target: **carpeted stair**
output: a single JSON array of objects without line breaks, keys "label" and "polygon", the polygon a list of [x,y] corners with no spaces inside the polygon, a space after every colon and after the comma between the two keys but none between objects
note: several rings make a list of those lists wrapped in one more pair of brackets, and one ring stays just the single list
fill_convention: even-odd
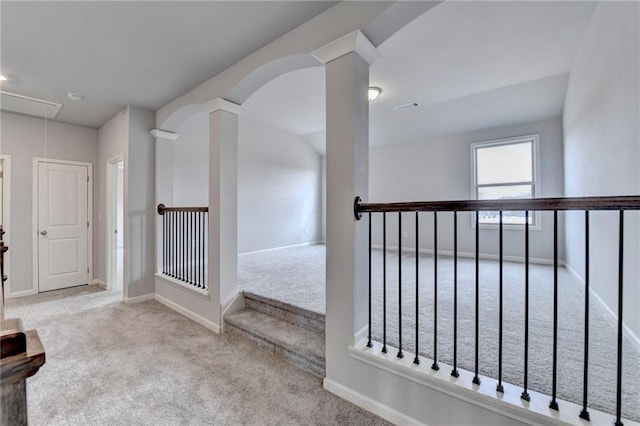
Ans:
[{"label": "carpeted stair", "polygon": [[324,315],[306,310],[278,301],[270,299],[252,293],[244,292],[245,309],[225,316],[225,328],[227,332],[237,333],[280,355],[293,364],[321,378],[325,376],[325,354]]}]

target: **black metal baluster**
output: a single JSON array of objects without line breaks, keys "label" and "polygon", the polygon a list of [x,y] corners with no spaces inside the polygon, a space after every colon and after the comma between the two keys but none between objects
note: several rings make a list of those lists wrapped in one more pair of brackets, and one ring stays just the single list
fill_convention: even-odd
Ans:
[{"label": "black metal baluster", "polygon": [[622,393],[622,356],[623,334],[623,264],[624,246],[623,242],[624,238],[624,210],[620,210],[619,227],[619,266],[618,271],[619,275],[618,290],[618,313],[617,354],[617,377],[616,400],[616,413],[615,426],[622,426],[621,415]]},{"label": "black metal baluster", "polygon": [[553,374],[552,383],[552,399],[549,406],[551,409],[560,410],[556,399],[557,393],[557,354],[558,306],[558,242],[557,217],[557,210],[554,210],[554,257],[553,261],[554,265],[554,302],[553,311],[554,309],[553,318],[553,359],[552,376]]},{"label": "black metal baluster", "polygon": [[496,392],[504,393],[504,389],[502,383],[502,369],[503,347],[503,211],[500,209],[499,216],[499,321],[498,366],[498,383],[496,387]]},{"label": "black metal baluster", "polygon": [[[167,244],[166,235],[167,235],[166,231],[167,225],[166,220],[166,216],[164,213],[162,216],[162,266],[162,271],[164,275],[166,272],[166,252]],[[116,234],[116,238],[117,240],[117,236]]]},{"label": "black metal baluster", "polygon": [[455,377],[459,377],[459,373],[457,370],[457,301],[457,234],[457,211],[453,211],[454,227],[454,246],[453,269],[454,279],[453,283],[454,289],[454,304],[453,335],[453,368],[451,372],[451,376]]},{"label": "black metal baluster", "polygon": [[195,225],[195,212],[191,212],[190,216],[191,224],[191,233],[189,237],[190,258],[189,260],[190,270],[191,284],[195,284],[196,279],[195,276],[195,268],[196,266],[194,261],[195,259],[194,251]]},{"label": "black metal baluster", "polygon": [[479,366],[479,212],[475,211],[475,238],[476,242],[475,249],[475,368],[473,382],[475,384],[480,385],[481,382],[478,374]]},{"label": "black metal baluster", "polygon": [[387,354],[386,339],[386,212],[383,212],[383,345],[382,352]]},{"label": "black metal baluster", "polygon": [[181,230],[182,228],[181,237],[181,246],[182,250],[181,257],[181,271],[180,275],[182,281],[186,281],[185,266],[186,244],[186,216],[185,212],[180,212],[181,220]]},{"label": "black metal baluster", "polygon": [[200,212],[195,212],[194,217],[195,234],[194,237],[194,267],[195,283],[198,288],[200,288],[200,281],[199,276],[200,272],[199,257],[199,252],[200,230],[200,224],[199,222]]},{"label": "black metal baluster", "polygon": [[431,367],[434,370],[439,370],[439,366],[437,360],[437,321],[438,299],[438,260],[437,237],[437,211],[434,211],[434,354],[433,363]]},{"label": "black metal baluster", "polygon": [[175,276],[175,269],[174,271],[175,265],[175,215],[170,211],[170,220],[171,224],[170,239],[171,240],[170,247],[171,254],[170,265],[170,276],[173,277]]},{"label": "black metal baluster", "polygon": [[368,240],[369,273],[368,281],[369,287],[369,292],[368,321],[369,325],[368,334],[368,340],[367,347],[373,347],[372,342],[372,213],[368,213],[369,221],[368,233],[369,241]]},{"label": "black metal baluster", "polygon": [[523,391],[520,398],[526,401],[530,401],[530,396],[528,392],[528,356],[529,324],[529,212],[528,209],[525,213],[525,308],[524,353],[524,384]]},{"label": "black metal baluster", "polygon": [[415,353],[414,364],[420,364],[419,355],[419,213],[415,211],[415,258],[416,256],[415,265],[415,334]]},{"label": "black metal baluster", "polygon": [[590,250],[589,245],[589,211],[585,209],[585,308],[584,331],[584,354],[583,377],[583,406],[581,411],[579,417],[586,420],[590,420],[590,415],[587,409],[588,393],[588,363],[589,341],[589,290],[590,286],[589,265],[589,254]]},{"label": "black metal baluster", "polygon": [[399,350],[397,354],[398,359],[404,357],[402,350],[402,213],[398,212],[398,275],[398,285],[399,307]]}]

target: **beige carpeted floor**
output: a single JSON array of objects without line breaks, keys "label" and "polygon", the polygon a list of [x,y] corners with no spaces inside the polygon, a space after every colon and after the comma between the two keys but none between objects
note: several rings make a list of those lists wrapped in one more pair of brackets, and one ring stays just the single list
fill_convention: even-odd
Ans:
[{"label": "beige carpeted floor", "polygon": [[[325,245],[312,245],[239,256],[239,281],[242,289],[262,296],[279,300],[320,313],[325,312]],[[559,268],[558,374],[558,398],[582,404],[583,388],[583,346],[584,286],[564,268]],[[550,395],[552,387],[553,303],[553,270],[551,266],[530,265],[529,389]],[[616,383],[616,328],[592,297],[590,310],[589,407],[610,413],[615,413]],[[523,386],[524,277],[524,264],[504,262],[503,381]],[[499,274],[497,261],[483,260],[481,264],[479,373],[494,378],[498,377]],[[458,265],[458,367],[473,372],[475,340],[475,260],[460,258]],[[438,358],[441,363],[453,364],[453,263],[451,257],[440,256],[438,267]],[[428,358],[433,358],[434,326],[433,255],[421,255],[419,265],[419,352]],[[640,422],[640,353],[626,339],[623,346],[623,377],[622,412],[624,417]],[[403,350],[411,358],[415,352],[415,254],[403,252],[402,304]],[[398,252],[387,251],[386,334],[388,344],[397,347],[399,339]],[[384,329],[383,312],[382,250],[373,250],[372,338],[382,342]]]},{"label": "beige carpeted floor", "polygon": [[27,328],[37,328],[46,350],[47,362],[36,375],[28,380],[28,402],[30,425],[296,425],[319,424],[364,425],[385,424],[380,419],[323,390],[320,380],[268,353],[241,337],[228,334],[219,336],[154,301],[131,305],[123,305],[121,293],[101,289],[95,286],[84,286],[21,299],[8,300],[6,317],[21,317]]}]

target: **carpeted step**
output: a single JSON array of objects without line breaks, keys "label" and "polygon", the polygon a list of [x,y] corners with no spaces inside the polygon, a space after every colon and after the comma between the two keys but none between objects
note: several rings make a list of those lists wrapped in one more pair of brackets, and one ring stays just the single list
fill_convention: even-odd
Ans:
[{"label": "carpeted step", "polygon": [[245,305],[247,309],[251,309],[316,332],[324,334],[325,328],[325,315],[285,303],[277,300],[271,299],[249,292],[243,292],[245,299]]},{"label": "carpeted step", "polygon": [[324,335],[291,323],[251,309],[248,309],[225,316],[225,329],[230,332],[241,334],[264,347],[282,355],[293,364],[319,377],[325,377],[325,348]]}]

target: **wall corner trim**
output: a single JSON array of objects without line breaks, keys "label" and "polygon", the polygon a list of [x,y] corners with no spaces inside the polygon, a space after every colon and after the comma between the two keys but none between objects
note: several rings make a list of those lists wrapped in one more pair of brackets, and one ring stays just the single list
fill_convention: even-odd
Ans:
[{"label": "wall corner trim", "polygon": [[238,115],[240,112],[240,108],[241,106],[235,103],[229,101],[222,98],[216,98],[209,102],[204,105],[204,110],[210,114],[220,110],[232,113]]},{"label": "wall corner trim", "polygon": [[174,141],[178,139],[181,135],[176,133],[159,129],[152,129],[150,132],[153,137],[157,140],[158,139],[165,139]]},{"label": "wall corner trim", "polygon": [[339,38],[312,52],[312,55],[325,64],[330,62],[352,52],[356,52],[370,65],[383,56],[380,52],[360,30],[356,30]]}]

